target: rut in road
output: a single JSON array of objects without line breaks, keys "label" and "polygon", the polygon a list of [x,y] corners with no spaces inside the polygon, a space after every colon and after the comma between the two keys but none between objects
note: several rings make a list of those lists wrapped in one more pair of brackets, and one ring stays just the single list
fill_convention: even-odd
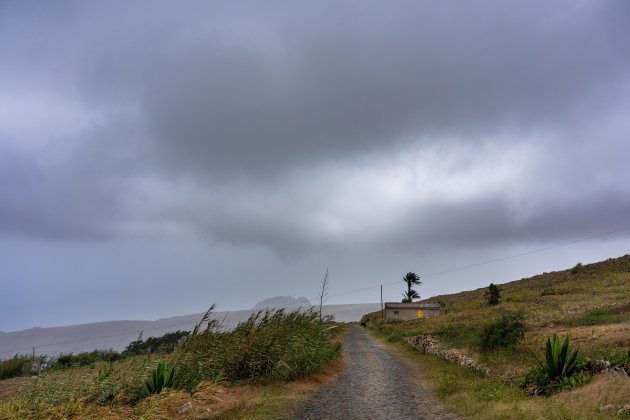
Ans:
[{"label": "rut in road", "polygon": [[348,362],[342,373],[326,385],[302,405],[296,417],[300,419],[452,419],[456,417],[448,412],[410,372],[405,364],[380,346],[361,328],[350,325],[344,339],[344,346]]}]

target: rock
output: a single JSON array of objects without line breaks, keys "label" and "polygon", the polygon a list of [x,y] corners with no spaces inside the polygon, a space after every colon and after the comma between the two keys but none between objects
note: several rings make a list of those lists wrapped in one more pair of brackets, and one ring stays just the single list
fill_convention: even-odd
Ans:
[{"label": "rock", "polygon": [[[524,389],[524,393],[529,396],[534,396],[538,395],[538,391],[539,392],[537,388],[532,386]],[[600,409],[601,411],[601,408]]]},{"label": "rock", "polygon": [[407,338],[407,342],[415,348],[425,353],[433,354],[446,361],[466,367],[470,369],[485,373],[487,375],[489,375],[489,371],[486,367],[474,360],[462,354],[458,351],[454,349],[447,349],[440,345],[438,340],[434,338],[429,334],[425,334]]},{"label": "rock", "polygon": [[594,360],[587,358],[586,361],[586,370],[590,372],[595,374],[609,370],[611,366],[609,361],[601,360]]},{"label": "rock", "polygon": [[623,376],[627,377],[628,375],[628,374],[623,367],[619,366],[615,366],[611,368],[610,371],[614,376]]},{"label": "rock", "polygon": [[601,412],[605,412],[616,408],[615,405],[611,404],[606,404],[608,405],[603,405],[599,407],[599,411]]},{"label": "rock", "polygon": [[178,411],[178,414],[184,414],[189,412],[193,410],[193,407],[191,402],[187,402],[187,403],[181,406]]},{"label": "rock", "polygon": [[630,404],[625,404],[624,406],[620,408],[617,412],[617,416],[625,415],[626,414],[630,414]]}]

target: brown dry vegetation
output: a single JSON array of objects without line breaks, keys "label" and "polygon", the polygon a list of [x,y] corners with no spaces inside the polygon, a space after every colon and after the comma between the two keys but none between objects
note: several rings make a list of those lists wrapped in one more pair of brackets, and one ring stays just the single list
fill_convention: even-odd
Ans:
[{"label": "brown dry vegetation", "polygon": [[[376,312],[369,316],[376,336],[396,345],[418,364],[422,365],[430,386],[440,398],[454,406],[461,414],[481,418],[593,418],[609,416],[617,411],[601,414],[598,407],[609,403],[621,405],[630,403],[630,379],[601,375],[594,377],[592,381],[574,390],[561,392],[551,397],[527,397],[521,388],[524,374],[536,365],[532,352],[542,355],[546,339],[555,333],[569,335],[572,346],[579,346],[581,358],[611,359],[627,353],[630,349],[630,255],[619,258],[557,272],[547,273],[501,285],[501,304],[491,307],[485,303],[484,289],[434,297],[428,300],[442,304],[446,313],[438,317],[384,325]],[[419,354],[404,342],[402,338],[430,332],[449,347],[456,348],[490,367],[490,377],[481,377],[428,355]],[[524,314],[526,327],[525,337],[515,349],[481,353],[478,346],[479,335],[485,325],[504,314],[519,311]]]}]

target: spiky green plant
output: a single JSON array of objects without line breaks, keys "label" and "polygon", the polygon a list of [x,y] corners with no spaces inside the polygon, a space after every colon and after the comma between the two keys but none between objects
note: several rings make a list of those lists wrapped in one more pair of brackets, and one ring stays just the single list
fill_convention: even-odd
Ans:
[{"label": "spiky green plant", "polygon": [[553,381],[557,379],[569,376],[575,371],[577,364],[577,358],[579,349],[575,349],[572,354],[570,354],[569,343],[569,336],[566,337],[562,345],[560,343],[560,339],[557,334],[553,334],[553,341],[549,338],[547,339],[544,365],[536,356],[536,359],[548,376],[549,380]]},{"label": "spiky green plant", "polygon": [[163,361],[159,361],[158,366],[154,369],[152,373],[151,380],[146,381],[146,387],[149,394],[159,394],[165,388],[171,388],[173,385],[173,381],[175,368],[174,367],[169,371],[167,370],[165,365]]}]

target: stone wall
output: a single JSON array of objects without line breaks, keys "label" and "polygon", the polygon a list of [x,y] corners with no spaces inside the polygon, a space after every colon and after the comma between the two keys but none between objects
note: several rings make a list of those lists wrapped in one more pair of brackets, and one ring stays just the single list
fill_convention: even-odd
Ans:
[{"label": "stone wall", "polygon": [[407,342],[415,348],[424,353],[432,354],[446,361],[457,364],[482,373],[489,375],[489,371],[485,366],[469,357],[462,354],[458,351],[454,349],[448,349],[441,345],[437,339],[428,334],[421,335],[407,338]]}]

